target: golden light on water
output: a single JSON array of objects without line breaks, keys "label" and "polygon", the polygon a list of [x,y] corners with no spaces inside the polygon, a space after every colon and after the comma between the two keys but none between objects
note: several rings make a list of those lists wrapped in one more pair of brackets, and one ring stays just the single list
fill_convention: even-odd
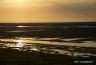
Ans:
[{"label": "golden light on water", "polygon": [[[69,42],[65,43],[67,42],[63,42],[59,43],[61,42],[57,42],[53,41],[55,42],[47,41],[43,41],[37,40],[33,38],[18,38],[18,37],[15,39],[0,39],[1,42],[6,42],[2,44],[0,44],[2,48],[6,48],[17,49],[19,51],[30,51],[30,52],[34,51],[46,53],[52,54],[50,53],[54,54],[58,54],[56,53],[57,51],[59,55],[60,54],[66,54],[66,51],[68,55],[71,55],[71,52],[63,49],[64,50],[60,49],[56,49],[58,48],[61,47],[63,48],[67,46],[68,47],[70,47],[67,49],[73,50],[84,47],[84,48],[95,48],[96,46],[96,42],[92,41],[86,41],[82,43],[77,44],[79,43],[75,42],[77,43],[74,42],[74,43]],[[82,53],[78,52],[74,52],[75,56],[80,55],[86,55],[84,54],[91,56],[89,55],[96,56],[96,54],[86,53],[82,52],[84,53],[80,52]],[[72,39],[63,39],[66,40],[74,40]],[[47,44],[48,46],[51,45],[50,49],[49,47],[48,49]],[[55,39],[53,38],[45,38],[48,39]],[[39,46],[41,43],[41,47]],[[57,48],[54,47],[55,45]],[[43,43],[44,47],[42,45]],[[59,46],[57,47],[56,45],[57,45]],[[51,52],[48,51],[49,49],[50,51]],[[76,39],[75,37],[74,39]],[[86,50],[88,49],[84,49]],[[53,49],[52,48],[53,46]],[[75,48],[72,48],[73,47]]]},{"label": "golden light on water", "polygon": [[[93,41],[87,41],[82,43],[84,44],[80,43],[82,44],[77,44],[77,42],[72,43],[70,42],[65,43],[67,42],[60,42],[62,43],[57,42],[53,41],[55,42],[47,41],[40,41],[40,38],[39,40],[32,38],[17,38],[15,39],[0,39],[0,41],[4,42],[8,42],[13,46],[15,43],[14,42],[16,42],[16,44],[14,47],[21,47],[25,46],[25,45],[30,43],[33,44],[42,44],[47,45],[45,44],[54,45],[61,45],[68,46],[72,46],[85,47],[96,47],[96,43]],[[67,41],[67,40],[71,40],[69,39],[63,39]],[[48,38],[52,40],[52,39],[55,40],[53,38]],[[12,45],[11,42],[13,42],[13,43]],[[42,38],[42,40],[43,40],[43,39]],[[47,39],[46,38],[46,40],[47,40]],[[6,44],[5,43],[5,45],[6,45]],[[8,43],[8,45],[9,45],[9,44]]]},{"label": "golden light on water", "polygon": [[21,28],[27,27],[29,26],[18,26],[16,27]]},{"label": "golden light on water", "polygon": [[18,41],[17,39],[16,47],[23,47],[24,45],[23,40],[19,39]]}]

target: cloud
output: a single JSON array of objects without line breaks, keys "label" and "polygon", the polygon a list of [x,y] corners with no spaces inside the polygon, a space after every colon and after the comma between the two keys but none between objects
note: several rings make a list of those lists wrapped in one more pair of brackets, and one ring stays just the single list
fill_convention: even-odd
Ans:
[{"label": "cloud", "polygon": [[2,1],[6,1],[4,0],[0,0],[0,21],[31,21],[29,22],[34,21],[51,21],[49,22],[54,21],[77,21],[81,20],[79,21],[86,20],[84,21],[89,20],[96,20],[96,0],[35,0],[37,1],[33,0],[35,1],[31,0],[25,0],[28,2],[23,2],[21,6],[20,2],[19,4],[17,3],[13,4],[15,3],[12,4],[12,1],[9,7],[8,3],[9,4],[8,2],[7,4]]},{"label": "cloud", "polygon": [[[70,0],[67,1],[65,0],[64,0],[63,1],[63,2],[55,2],[53,6],[50,7],[58,11],[70,11],[83,12],[87,11],[88,12],[95,12],[96,10],[96,0],[77,0],[79,1],[75,0],[72,0],[72,1],[73,2],[69,2]],[[67,2],[64,2],[65,1],[66,1]],[[60,1],[61,1],[61,0],[60,0]]]}]

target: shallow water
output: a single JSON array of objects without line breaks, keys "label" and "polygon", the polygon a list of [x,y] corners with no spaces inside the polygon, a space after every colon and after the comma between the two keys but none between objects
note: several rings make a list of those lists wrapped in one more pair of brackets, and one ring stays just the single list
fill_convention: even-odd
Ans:
[{"label": "shallow water", "polygon": [[49,54],[58,54],[74,56],[79,56],[86,57],[95,56],[96,58],[96,38],[92,38],[95,37],[95,32],[96,32],[95,30],[91,30],[91,32],[89,28],[96,28],[96,26],[0,26],[0,48],[7,48],[16,49],[20,51],[27,51],[31,52],[34,51],[41,52]]},{"label": "shallow water", "polygon": [[[83,43],[79,43],[75,42],[73,43],[68,41],[72,41],[74,39],[62,39],[67,41],[65,42],[61,42],[51,41],[58,38],[39,38],[39,39],[35,37],[31,38],[32,37],[27,38],[29,37],[21,38],[17,37],[15,38],[11,38],[7,39],[9,38],[0,39],[0,47],[3,48],[7,48],[16,49],[20,51],[27,51],[31,52],[34,51],[46,53],[51,54],[60,54],[74,56],[84,56],[85,57],[96,56],[96,42],[90,41],[84,41]],[[74,40],[78,39],[79,38],[75,38]]]}]

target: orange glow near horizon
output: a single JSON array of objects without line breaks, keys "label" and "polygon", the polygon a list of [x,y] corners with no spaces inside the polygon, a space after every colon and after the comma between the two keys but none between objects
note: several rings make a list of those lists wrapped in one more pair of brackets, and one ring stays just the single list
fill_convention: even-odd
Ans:
[{"label": "orange glow near horizon", "polygon": [[68,0],[0,0],[0,23],[36,23],[45,22],[43,23],[50,22],[74,22],[81,21],[79,22],[84,21],[96,21],[96,12],[95,12],[96,10],[95,5],[96,7],[95,3],[96,5],[96,0],[89,0],[91,1],[85,0],[77,0],[79,1],[75,0],[74,1]]}]

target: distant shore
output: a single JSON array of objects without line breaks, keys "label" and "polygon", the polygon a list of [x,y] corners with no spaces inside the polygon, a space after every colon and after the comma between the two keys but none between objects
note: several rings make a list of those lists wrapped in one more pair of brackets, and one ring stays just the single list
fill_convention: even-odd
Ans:
[{"label": "distant shore", "polygon": [[56,26],[61,25],[59,26],[63,25],[67,26],[65,25],[74,25],[72,26],[77,25],[85,25],[92,26],[96,26],[96,22],[94,21],[89,21],[87,22],[58,22],[46,23],[0,23],[0,27],[2,25],[12,25],[10,26],[17,25],[29,25],[38,26],[39,25],[44,26],[42,25],[47,26],[53,25],[52,26],[58,25]]}]

